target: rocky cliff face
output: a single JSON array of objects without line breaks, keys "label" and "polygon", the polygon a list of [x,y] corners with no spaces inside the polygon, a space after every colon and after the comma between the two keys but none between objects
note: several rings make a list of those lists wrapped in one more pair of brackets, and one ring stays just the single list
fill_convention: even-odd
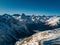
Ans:
[{"label": "rocky cliff face", "polygon": [[[58,38],[60,38],[60,27],[59,29],[55,29],[51,31],[51,30],[39,32],[31,36],[19,41],[17,41],[15,45],[49,45],[54,43],[55,41],[56,43],[55,44],[59,43],[56,41],[58,41]],[[60,41],[59,40],[59,42],[60,42]]]}]

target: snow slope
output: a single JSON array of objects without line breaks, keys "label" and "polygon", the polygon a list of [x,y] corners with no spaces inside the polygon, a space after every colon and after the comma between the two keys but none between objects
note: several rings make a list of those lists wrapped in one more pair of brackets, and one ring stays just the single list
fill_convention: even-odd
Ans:
[{"label": "snow slope", "polygon": [[58,26],[56,25],[60,24],[60,18],[58,17],[52,17],[46,21],[46,25],[54,26]]},{"label": "snow slope", "polygon": [[[17,41],[15,45],[41,45],[45,45],[45,44],[43,44],[45,40],[46,41],[53,40],[60,37],[60,27],[59,29],[55,29],[51,31],[51,30],[40,32],[37,33],[31,36],[26,38],[21,41]],[[46,44],[46,45],[47,45],[49,44]]]}]

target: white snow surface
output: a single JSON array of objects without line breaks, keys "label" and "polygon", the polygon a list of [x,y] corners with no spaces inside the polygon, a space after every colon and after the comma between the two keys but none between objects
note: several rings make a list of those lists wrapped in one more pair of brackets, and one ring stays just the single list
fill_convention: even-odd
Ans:
[{"label": "white snow surface", "polygon": [[57,26],[60,22],[60,18],[58,17],[52,17],[46,21],[46,25],[55,26]]},{"label": "white snow surface", "polygon": [[[22,41],[18,41],[17,40],[16,45],[40,45],[38,44],[43,45],[43,42],[46,41],[47,41],[58,38],[59,36],[60,38],[60,28],[58,29],[54,29],[53,31],[49,30],[47,31],[39,32],[35,34],[30,37],[28,37],[24,39]],[[30,41],[27,41],[28,40]]]}]

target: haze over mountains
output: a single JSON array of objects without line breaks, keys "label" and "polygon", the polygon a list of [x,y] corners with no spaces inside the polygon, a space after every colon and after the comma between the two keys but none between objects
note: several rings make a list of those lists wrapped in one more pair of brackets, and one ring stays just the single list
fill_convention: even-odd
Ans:
[{"label": "haze over mountains", "polygon": [[11,15],[8,14],[0,15],[0,45],[14,45],[17,40],[22,39],[26,37],[31,36],[31,35],[36,33],[37,32],[41,31],[52,30],[58,28],[60,28],[60,16],[48,16],[42,15],[44,16],[39,16],[31,15],[33,16],[25,15],[24,13],[21,15],[17,14]]}]

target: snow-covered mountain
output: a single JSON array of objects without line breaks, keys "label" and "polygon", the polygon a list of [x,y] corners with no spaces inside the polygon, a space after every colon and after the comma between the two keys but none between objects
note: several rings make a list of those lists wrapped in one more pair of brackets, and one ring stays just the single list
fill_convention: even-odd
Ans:
[{"label": "snow-covered mountain", "polygon": [[51,19],[46,20],[46,25],[54,26],[58,26],[56,25],[60,24],[60,17],[55,17],[57,16],[53,17],[49,18]]},{"label": "snow-covered mountain", "polygon": [[[28,16],[27,14],[27,16],[23,14],[24,15],[14,14],[15,15],[3,14],[5,15],[0,15],[0,45],[5,45],[3,44],[10,45],[14,45],[15,42],[20,39],[24,39],[23,38],[31,36],[31,35],[36,33],[36,32],[48,30],[52,30],[58,28],[60,28],[60,22],[59,24],[60,20],[59,17],[60,19],[60,17],[56,16],[58,17],[52,16]],[[53,23],[52,21],[53,19]],[[52,25],[52,26],[51,27],[51,25]],[[57,26],[56,27],[56,25],[57,25]]]}]

